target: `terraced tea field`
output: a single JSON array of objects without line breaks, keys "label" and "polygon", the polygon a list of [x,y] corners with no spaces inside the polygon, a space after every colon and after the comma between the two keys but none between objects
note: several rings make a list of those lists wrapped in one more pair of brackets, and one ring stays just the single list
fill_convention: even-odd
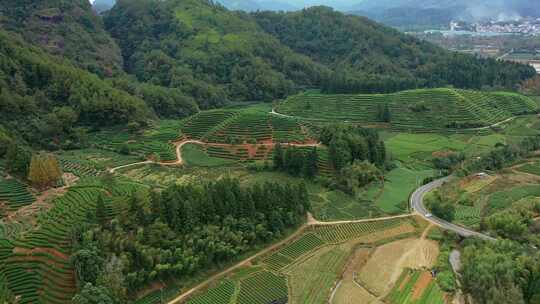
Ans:
[{"label": "terraced tea field", "polygon": [[240,282],[240,288],[236,304],[256,304],[279,303],[286,303],[288,290],[286,280],[283,276],[279,276],[268,271],[261,271],[250,276]]},{"label": "terraced tea field", "polygon": [[272,115],[265,111],[248,108],[247,109],[223,110],[214,110],[202,112],[190,118],[183,123],[181,129],[182,133],[186,138],[200,140],[204,142],[218,144],[250,144],[280,142],[295,143],[313,142],[307,128],[295,119]]},{"label": "terraced tea field", "polygon": [[80,162],[65,160],[67,159],[60,159],[60,164],[64,172],[68,172],[73,174],[79,177],[94,177],[99,176],[102,172],[90,166],[82,164]]},{"label": "terraced tea field", "polygon": [[232,281],[224,280],[218,284],[218,286],[211,288],[203,295],[199,297],[196,297],[186,303],[190,304],[229,304],[231,299],[235,292],[235,285]]},{"label": "terraced tea field", "polygon": [[78,176],[94,176],[107,169],[140,161],[140,157],[133,155],[127,155],[118,153],[113,151],[95,148],[82,149],[65,151],[60,151],[56,153],[64,169],[64,172],[70,172]]},{"label": "terraced tea field", "polygon": [[171,120],[161,120],[155,125],[141,133],[137,132],[131,133],[126,130],[121,129],[117,130],[107,130],[89,134],[89,139],[96,147],[121,153],[135,155],[143,158],[147,158],[153,156],[157,156],[162,161],[171,161],[176,160],[176,155],[174,147],[171,142],[180,140],[181,121]]},{"label": "terraced tea field", "polygon": [[[242,163],[248,163],[258,161],[271,161],[273,156],[274,144],[270,143],[254,144],[230,144],[206,143],[202,145],[196,144],[189,144],[182,147],[182,157],[186,164],[193,166],[208,167],[215,167],[232,165]],[[319,156],[317,161],[319,172],[324,175],[328,175],[333,172],[331,165],[328,158],[328,148],[321,146],[316,148]],[[307,152],[314,148],[310,146],[304,147],[296,147],[296,149]],[[285,143],[282,147],[287,150],[288,146]]]},{"label": "terraced tea field", "polygon": [[[70,303],[76,291],[76,286],[74,270],[70,260],[70,256],[72,249],[72,228],[81,223],[89,211],[94,212],[98,196],[105,194],[105,189],[99,186],[98,181],[84,180],[76,186],[71,187],[64,195],[53,200],[51,209],[40,215],[38,220],[39,224],[36,228],[25,228],[29,230],[22,235],[6,230],[18,228],[10,224],[2,225],[2,235],[0,235],[0,274],[6,278],[8,288],[16,295],[20,297],[19,303]],[[106,190],[113,196],[105,200],[108,216],[118,213],[118,209],[112,205],[117,197],[123,197],[135,189],[138,184],[128,183],[119,180],[114,182],[114,188]]]},{"label": "terraced tea field", "polygon": [[539,162],[535,162],[533,163],[528,163],[518,167],[518,171],[535,175],[539,175],[540,177],[540,164]]},{"label": "terraced tea field", "polygon": [[275,109],[279,113],[309,120],[332,121],[342,121],[365,124],[374,124],[382,122],[379,116],[381,108],[388,107],[391,114],[391,120],[390,125],[392,129],[410,132],[458,131],[463,129],[483,127],[498,123],[514,116],[536,111],[538,107],[532,99],[521,95],[510,93],[491,93],[472,91],[448,89],[421,89],[389,94],[355,95],[328,95],[313,93],[304,93],[290,97]]},{"label": "terraced tea field", "polygon": [[540,187],[538,183],[540,179],[534,172],[536,168],[536,159],[533,158],[526,163],[512,166],[497,172],[488,172],[486,176],[479,176],[475,174],[466,177],[454,178],[437,190],[426,195],[426,200],[433,200],[437,195],[454,204],[455,210],[453,222],[479,230],[483,229],[492,233],[498,232],[490,222],[495,216],[503,216],[509,214],[527,214],[532,217],[536,217],[537,211],[536,205],[540,198]]},{"label": "terraced tea field", "polygon": [[0,177],[0,209],[4,209],[6,211],[15,211],[20,208],[24,206],[28,205],[34,202],[35,198],[30,192],[26,185],[23,184],[14,179],[4,179]]}]

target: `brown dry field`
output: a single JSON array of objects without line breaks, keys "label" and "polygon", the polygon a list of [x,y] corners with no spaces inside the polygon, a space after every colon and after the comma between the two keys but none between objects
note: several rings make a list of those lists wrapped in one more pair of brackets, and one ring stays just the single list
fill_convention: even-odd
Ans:
[{"label": "brown dry field", "polygon": [[383,303],[365,289],[353,281],[355,272],[362,268],[369,258],[370,254],[373,250],[372,248],[367,248],[358,248],[355,252],[348,264],[344,273],[342,282],[335,294],[332,304],[356,304],[360,303],[371,304],[381,304]]},{"label": "brown dry field", "polygon": [[358,277],[361,282],[370,290],[381,296],[386,295],[391,289],[399,277],[404,268],[412,268],[416,269],[423,268],[431,268],[435,262],[439,252],[438,246],[437,242],[421,238],[410,238],[386,244],[377,248],[366,264],[361,270]]}]

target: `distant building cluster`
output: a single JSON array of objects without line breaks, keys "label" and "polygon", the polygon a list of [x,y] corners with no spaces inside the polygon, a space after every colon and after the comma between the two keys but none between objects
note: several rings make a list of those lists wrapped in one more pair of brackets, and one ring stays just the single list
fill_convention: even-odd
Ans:
[{"label": "distant building cluster", "polygon": [[451,21],[449,26],[451,31],[468,31],[480,33],[489,33],[512,34],[533,35],[535,36],[540,35],[540,18],[534,19],[529,18],[527,19],[522,19],[518,21],[511,21],[503,22],[493,21],[478,23],[469,24],[465,22],[459,21]]},{"label": "distant building cluster", "polygon": [[540,35],[540,18],[531,20],[529,19],[524,19],[520,21],[504,22],[490,22],[482,24],[476,24],[474,25],[477,32],[505,33],[509,33],[529,35]]}]

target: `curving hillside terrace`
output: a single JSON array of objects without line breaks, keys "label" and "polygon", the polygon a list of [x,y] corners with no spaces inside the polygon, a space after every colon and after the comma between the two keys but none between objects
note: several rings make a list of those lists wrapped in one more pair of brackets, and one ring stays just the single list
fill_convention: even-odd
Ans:
[{"label": "curving hillside terrace", "polygon": [[367,124],[382,123],[378,113],[387,106],[391,115],[390,127],[397,130],[426,132],[427,131],[470,131],[495,124],[517,115],[536,112],[539,108],[534,101],[527,97],[518,94],[499,92],[494,93],[486,92],[441,88],[435,89],[411,90],[392,94],[340,94],[330,95],[314,93],[304,93],[290,97],[276,108],[276,112],[308,120],[333,121],[344,121],[354,123]]},{"label": "curving hillside terrace", "polygon": [[209,111],[201,112],[185,121],[181,128],[182,134],[189,139],[194,139],[201,140],[208,143],[227,144],[261,143],[284,142],[288,142],[303,143],[313,141],[310,134],[307,134],[306,128],[295,119],[285,117],[275,116],[263,111],[239,110],[213,110]]}]

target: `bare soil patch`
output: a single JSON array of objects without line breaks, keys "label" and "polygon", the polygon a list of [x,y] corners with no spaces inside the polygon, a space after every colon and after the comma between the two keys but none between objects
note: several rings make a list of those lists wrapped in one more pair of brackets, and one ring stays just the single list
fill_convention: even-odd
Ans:
[{"label": "bare soil patch", "polygon": [[30,256],[35,255],[33,254],[44,253],[49,254],[63,260],[68,261],[70,257],[67,255],[55,249],[51,248],[38,247],[31,249],[20,247],[15,247],[14,249],[14,253],[24,254]]},{"label": "bare soil patch", "polygon": [[422,272],[415,285],[413,289],[412,296],[412,300],[417,300],[421,298],[423,294],[425,289],[429,286],[433,279],[430,272]]},{"label": "bare soil patch", "polygon": [[431,268],[434,264],[438,255],[439,251],[437,242],[421,238],[410,238],[397,241],[378,247],[366,264],[361,270],[358,278],[365,284],[367,288],[382,296],[387,294],[391,289],[398,279],[404,268],[410,268],[416,269],[425,268]]}]

